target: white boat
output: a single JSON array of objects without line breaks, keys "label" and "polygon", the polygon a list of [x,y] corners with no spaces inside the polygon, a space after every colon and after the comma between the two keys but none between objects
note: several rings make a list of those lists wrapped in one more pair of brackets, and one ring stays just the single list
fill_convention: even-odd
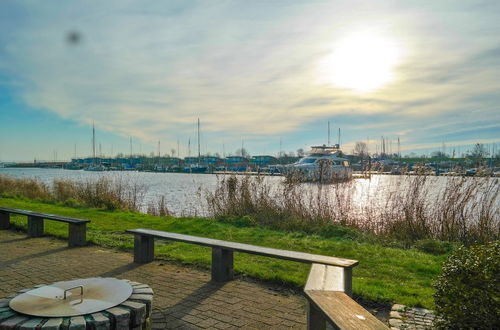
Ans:
[{"label": "white boat", "polygon": [[344,158],[341,150],[338,144],[331,146],[324,145],[320,146],[312,146],[310,150],[305,157],[302,158],[297,162],[288,166],[286,173],[286,176],[290,179],[294,179],[299,181],[328,183],[335,182],[346,181],[352,179],[352,169],[350,166],[348,159]]},{"label": "white boat", "polygon": [[95,165],[89,166],[85,168],[84,167],[84,171],[106,171],[107,169],[103,165],[99,164],[100,165]]}]

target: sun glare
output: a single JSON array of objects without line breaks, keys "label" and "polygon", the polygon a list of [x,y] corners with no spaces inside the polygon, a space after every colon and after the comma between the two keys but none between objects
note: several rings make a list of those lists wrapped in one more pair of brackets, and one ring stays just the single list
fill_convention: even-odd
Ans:
[{"label": "sun glare", "polygon": [[360,92],[367,92],[379,89],[394,79],[393,69],[397,63],[399,56],[399,51],[395,44],[388,39],[376,35],[366,34],[358,34],[342,40],[335,45],[331,54],[323,61],[321,68],[323,77],[326,81],[338,87],[351,89]]}]

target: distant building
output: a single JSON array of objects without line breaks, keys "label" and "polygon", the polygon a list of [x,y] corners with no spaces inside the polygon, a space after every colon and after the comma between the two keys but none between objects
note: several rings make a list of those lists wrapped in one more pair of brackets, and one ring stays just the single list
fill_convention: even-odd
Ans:
[{"label": "distant building", "polygon": [[184,159],[184,163],[187,165],[196,164],[198,164],[200,160],[201,162],[201,158],[195,157],[185,157]]},{"label": "distant building", "polygon": [[248,158],[240,156],[227,156],[225,160],[225,165],[228,171],[245,171],[248,169],[250,161]]},{"label": "distant building", "polygon": [[291,164],[296,162],[302,157],[292,156],[283,156],[278,159],[280,160],[278,160],[280,164]]},{"label": "distant building", "polygon": [[245,157],[239,156],[228,156],[227,158],[226,156],[225,163],[228,165],[245,164],[249,164],[249,159]]},{"label": "distant building", "polygon": [[202,165],[206,165],[215,166],[221,163],[222,161],[222,159],[218,157],[214,156],[204,156],[202,157],[201,157],[200,161]]},{"label": "distant building", "polygon": [[172,165],[177,165],[181,164],[182,160],[182,159],[175,157],[160,157],[159,161],[161,165],[162,164],[171,166]]},{"label": "distant building", "polygon": [[250,160],[250,164],[253,166],[257,166],[261,167],[265,166],[278,164],[279,162],[277,158],[272,156],[266,155],[256,155],[258,156],[253,156]]}]

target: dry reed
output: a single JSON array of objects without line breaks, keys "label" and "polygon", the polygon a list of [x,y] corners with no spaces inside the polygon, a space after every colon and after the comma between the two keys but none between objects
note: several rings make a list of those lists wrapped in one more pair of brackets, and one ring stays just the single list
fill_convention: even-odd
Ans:
[{"label": "dry reed", "polygon": [[54,179],[52,185],[48,185],[36,179],[26,179],[14,178],[3,175],[0,175],[0,195],[4,196],[21,197],[61,203],[72,206],[80,206],[100,208],[108,210],[120,209],[134,211],[140,211],[146,191],[145,185],[135,182],[125,182],[122,178],[112,179],[102,177],[96,180],[77,181],[73,181],[65,179]]},{"label": "dry reed", "polygon": [[166,216],[171,215],[171,213],[168,208],[166,203],[165,196],[163,195],[155,202],[150,202],[147,207],[147,213],[152,215],[159,216]]},{"label": "dry reed", "polygon": [[252,222],[278,229],[293,230],[301,230],[320,234],[333,224],[352,227],[361,231],[409,243],[424,239],[435,239],[461,242],[467,245],[474,243],[482,243],[499,239],[500,233],[499,201],[500,189],[498,179],[484,178],[448,178],[444,187],[436,188],[434,178],[418,176],[396,176],[387,190],[378,194],[358,196],[362,203],[356,202],[353,196],[358,193],[356,185],[352,182],[328,185],[302,184],[288,180],[279,184],[271,182],[264,177],[220,177],[215,191],[206,193],[210,215],[217,219],[229,219],[233,217],[249,217]]}]

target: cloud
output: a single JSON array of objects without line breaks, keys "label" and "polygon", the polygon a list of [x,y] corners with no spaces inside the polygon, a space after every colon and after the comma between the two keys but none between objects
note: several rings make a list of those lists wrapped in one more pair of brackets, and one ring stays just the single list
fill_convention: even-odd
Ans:
[{"label": "cloud", "polygon": [[[498,122],[500,114],[491,105],[499,102],[499,47],[490,39],[499,32],[494,19],[478,21],[482,8],[455,16],[457,8],[447,11],[449,5],[427,5],[416,10],[412,5],[386,3],[374,5],[363,1],[330,4],[301,2],[279,6],[271,2],[213,2],[207,1],[147,2],[90,2],[24,3],[13,5],[22,22],[7,26],[13,31],[11,36],[0,35],[4,45],[0,52],[0,70],[21,86],[16,89],[24,101],[29,105],[87,125],[95,121],[99,128],[124,136],[133,136],[148,142],[164,139],[174,141],[180,136],[192,134],[197,117],[201,118],[205,134],[237,140],[243,136],[258,141],[264,136],[277,136],[300,131],[307,123],[352,113],[359,115],[397,114],[397,121],[374,124],[367,122],[359,126],[386,129],[392,125],[394,132],[414,132],[413,138],[418,140],[419,125],[452,117],[458,121],[478,119],[465,114],[472,109]],[[395,82],[366,96],[323,83],[318,77],[318,65],[345,31],[367,26],[392,34],[406,51],[396,73]],[[472,41],[476,28],[468,28],[470,21],[490,32]],[[79,43],[69,44],[66,37],[72,30],[82,35]]]}]

